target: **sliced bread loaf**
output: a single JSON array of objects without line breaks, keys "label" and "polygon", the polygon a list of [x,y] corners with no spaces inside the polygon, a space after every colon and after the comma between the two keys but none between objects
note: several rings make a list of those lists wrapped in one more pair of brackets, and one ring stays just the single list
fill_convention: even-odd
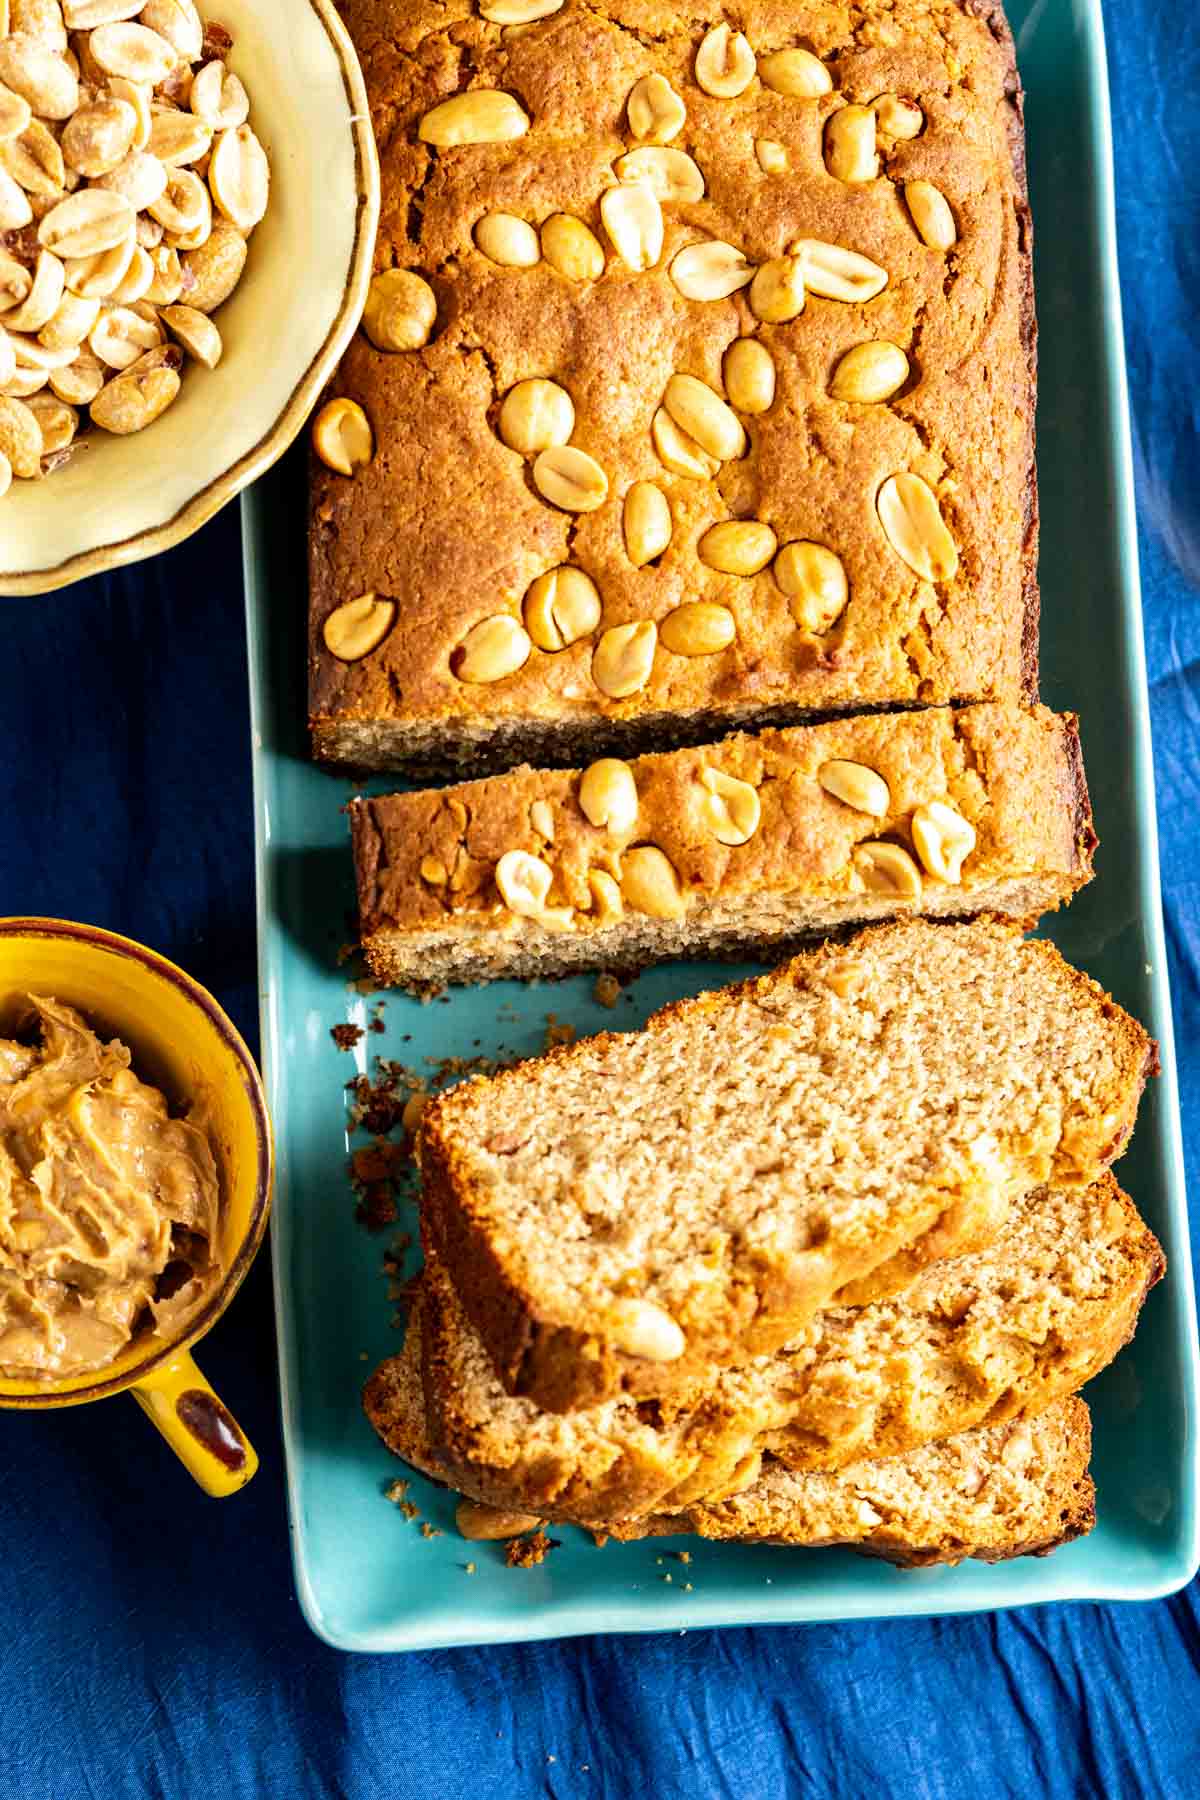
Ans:
[{"label": "sliced bread loaf", "polygon": [[1031,923],[1090,879],[1094,838],[1074,716],[995,704],[841,719],[620,762],[609,759],[582,772],[523,769],[445,789],[357,799],[350,804],[362,943],[377,978],[421,991],[447,983],[543,975],[584,968],[629,967],[680,955],[778,954],[791,943],[853,923],[918,910],[947,917],[1000,912]]},{"label": "sliced bread loaf", "polygon": [[694,1533],[707,1539],[809,1547],[838,1545],[906,1567],[953,1564],[970,1557],[992,1563],[1025,1554],[1044,1555],[1091,1530],[1095,1522],[1095,1489],[1088,1472],[1092,1431],[1087,1407],[1079,1398],[1065,1398],[1035,1418],[974,1429],[890,1459],[858,1462],[832,1473],[797,1473],[770,1461],[752,1486],[728,1499],[696,1503],[677,1515],[659,1515],[610,1528],[608,1535],[620,1540]]},{"label": "sliced bread loaf", "polygon": [[1125,1144],[1156,1051],[1143,1030],[1048,943],[1025,941],[1012,923],[906,921],[867,929],[846,942],[806,952],[772,974],[665,1008],[640,1031],[599,1036],[445,1093],[426,1110],[417,1148],[424,1178],[422,1233],[443,1262],[506,1388],[561,1411],[626,1392],[647,1398],[685,1389],[712,1369],[776,1351],[840,1292],[857,1301],[896,1284],[884,1265],[900,1255],[902,1276],[995,1230],[1012,1198],[1038,1184],[1087,1185]]},{"label": "sliced bread loaf", "polygon": [[[757,1479],[732,1498],[697,1503],[681,1514],[659,1514],[604,1526],[604,1534],[622,1540],[692,1531],[714,1539],[733,1538],[818,1547],[838,1544],[909,1567],[973,1557],[994,1561],[1024,1553],[1041,1554],[1089,1530],[1094,1522],[1094,1491],[1086,1470],[1090,1452],[1090,1422],[1085,1404],[1071,1397],[1056,1402],[1034,1418],[979,1428],[884,1461],[855,1463],[835,1472],[796,1473],[767,1458]],[[417,1299],[402,1355],[388,1359],[367,1382],[363,1400],[369,1421],[392,1452],[437,1481],[451,1480],[428,1441],[421,1383],[423,1305]]]},{"label": "sliced bread loaf", "polygon": [[987,1251],[936,1262],[900,1297],[856,1309],[837,1307],[824,1311],[782,1352],[721,1372],[690,1394],[639,1402],[627,1395],[564,1415],[541,1411],[527,1398],[506,1395],[437,1258],[428,1263],[424,1279],[423,1382],[431,1442],[453,1485],[488,1504],[591,1522],[680,1507],[749,1482],[764,1449],[797,1470],[824,1468],[906,1452],[921,1443],[1046,1406],[1094,1377],[1131,1337],[1144,1296],[1165,1267],[1159,1245],[1110,1175],[1087,1189],[1039,1190],[1016,1201],[1002,1237]]}]

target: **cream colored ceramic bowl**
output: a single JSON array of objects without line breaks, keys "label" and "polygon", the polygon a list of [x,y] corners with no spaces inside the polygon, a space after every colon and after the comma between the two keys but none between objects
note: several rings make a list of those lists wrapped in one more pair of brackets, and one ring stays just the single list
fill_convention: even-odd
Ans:
[{"label": "cream colored ceramic bowl", "polygon": [[329,0],[198,0],[202,17],[217,17],[235,36],[229,64],[245,83],[251,102],[250,122],[264,144],[272,169],[271,206],[252,237],[246,269],[234,293],[215,316],[225,348],[215,372],[190,363],[178,399],[155,425],[128,439],[90,430],[87,447],[43,482],[15,482],[0,503],[0,594],[36,594],[163,550],[187,537],[278,458],[297,435],[357,323],[369,281],[379,206],[378,166],[361,72],[347,33]]}]

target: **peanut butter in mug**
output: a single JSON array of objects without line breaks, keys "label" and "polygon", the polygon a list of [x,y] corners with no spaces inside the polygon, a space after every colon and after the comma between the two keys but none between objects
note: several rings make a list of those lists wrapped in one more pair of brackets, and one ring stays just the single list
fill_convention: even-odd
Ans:
[{"label": "peanut butter in mug", "polygon": [[168,1341],[180,1336],[223,1277],[218,1234],[220,1187],[210,1142],[195,1117],[171,1117],[163,1094],[133,1073],[129,1049],[117,1041],[103,1043],[74,1009],[51,998],[29,997],[29,1028],[15,1040],[0,1039],[0,1375],[18,1379],[60,1378],[106,1367],[138,1333],[154,1334]]}]

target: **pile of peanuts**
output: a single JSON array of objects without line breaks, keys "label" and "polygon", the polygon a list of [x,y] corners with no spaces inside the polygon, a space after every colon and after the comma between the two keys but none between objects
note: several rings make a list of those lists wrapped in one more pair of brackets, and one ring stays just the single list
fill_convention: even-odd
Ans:
[{"label": "pile of peanuts", "polygon": [[192,0],[0,0],[0,494],[14,477],[34,479],[58,466],[72,451],[85,416],[106,432],[129,436],[154,422],[178,396],[185,356],[211,369],[223,353],[220,333],[211,315],[233,291],[245,267],[248,237],[266,213],[271,178],[266,154],[248,122],[249,96],[226,62],[234,40],[222,24],[203,23]]}]

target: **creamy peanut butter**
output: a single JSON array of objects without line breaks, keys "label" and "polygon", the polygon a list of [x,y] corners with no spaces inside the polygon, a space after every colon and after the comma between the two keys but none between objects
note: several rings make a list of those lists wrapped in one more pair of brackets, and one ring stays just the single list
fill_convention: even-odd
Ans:
[{"label": "creamy peanut butter", "polygon": [[52,999],[29,996],[29,1032],[17,1040],[0,1039],[0,1374],[19,1379],[53,1378],[104,1368],[141,1330],[175,1338],[210,1296],[224,1274],[218,1243],[219,1183],[210,1144],[196,1118],[171,1118],[164,1096],[133,1073],[129,1049],[117,1041],[103,1044],[75,1010]]}]

